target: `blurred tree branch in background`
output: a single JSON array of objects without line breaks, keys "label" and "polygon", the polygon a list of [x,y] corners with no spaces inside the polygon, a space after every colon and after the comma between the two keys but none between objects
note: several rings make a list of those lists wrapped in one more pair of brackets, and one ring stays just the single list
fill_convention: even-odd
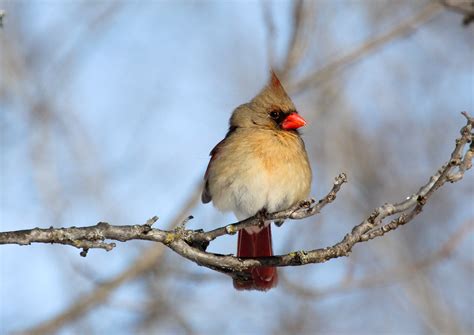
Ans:
[{"label": "blurred tree branch in background", "polygon": [[441,0],[441,3],[449,9],[457,12],[463,15],[464,15],[463,21],[463,25],[467,26],[473,22],[474,20],[474,1],[472,0]]},{"label": "blurred tree branch in background", "polygon": [[0,28],[3,28],[4,20],[4,16],[5,18],[6,14],[5,10],[4,10],[0,8]]},{"label": "blurred tree branch in background", "polygon": [[421,25],[432,19],[441,12],[442,6],[435,2],[428,2],[421,10],[412,17],[401,23],[388,32],[369,40],[340,58],[335,60],[316,71],[307,75],[306,77],[289,84],[288,89],[291,93],[297,94],[307,89],[315,86],[319,83],[327,81],[329,77],[333,76],[337,72],[342,70],[347,66],[360,60],[372,53],[376,52],[381,47],[400,38],[404,37],[415,31]]}]

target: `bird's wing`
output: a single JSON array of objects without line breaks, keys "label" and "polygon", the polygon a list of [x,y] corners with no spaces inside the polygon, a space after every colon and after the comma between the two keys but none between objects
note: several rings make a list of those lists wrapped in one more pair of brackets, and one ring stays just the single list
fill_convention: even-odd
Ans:
[{"label": "bird's wing", "polygon": [[225,140],[228,138],[227,137],[222,140],[211,150],[210,155],[211,157],[206,170],[204,177],[204,188],[202,192],[201,199],[203,203],[207,203],[211,201],[212,200],[212,196],[209,189],[209,183],[208,179],[209,175],[209,172],[212,166],[213,161],[215,160],[218,155],[218,153]]}]

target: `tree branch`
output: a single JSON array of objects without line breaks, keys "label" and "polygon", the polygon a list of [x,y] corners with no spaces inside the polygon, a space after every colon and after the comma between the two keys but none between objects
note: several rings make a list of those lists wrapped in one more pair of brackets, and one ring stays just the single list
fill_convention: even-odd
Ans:
[{"label": "tree branch", "polygon": [[474,21],[474,1],[472,0],[441,0],[441,2],[446,8],[464,15],[463,21],[462,22],[464,26],[467,26]]},{"label": "tree branch", "polygon": [[350,291],[354,289],[372,288],[372,287],[398,281],[413,274],[421,269],[425,269],[436,264],[445,259],[450,257],[456,249],[462,242],[474,229],[474,220],[467,221],[456,230],[438,249],[427,256],[404,267],[396,266],[379,273],[371,273],[367,276],[359,279],[347,278],[342,280],[338,283],[322,289],[316,289],[308,287],[304,287],[301,283],[295,283],[282,275],[283,284],[292,292],[298,295],[302,298],[311,300],[324,298],[333,294]]},{"label": "tree branch", "polygon": [[[243,280],[250,277],[247,269],[258,266],[292,266],[324,262],[331,259],[349,255],[354,245],[379,237],[409,222],[420,213],[434,192],[447,182],[456,182],[463,178],[465,172],[472,167],[472,159],[474,155],[474,148],[472,144],[474,120],[466,112],[462,112],[468,123],[461,129],[461,135],[457,140],[449,161],[438,170],[418,191],[399,203],[387,203],[375,209],[371,215],[356,226],[339,242],[329,247],[307,251],[297,251],[284,255],[256,258],[238,258],[234,256],[210,253],[205,251],[210,242],[223,235],[232,235],[242,229],[269,221],[281,221],[287,219],[302,219],[319,213],[325,206],[334,201],[341,187],[347,180],[346,174],[341,174],[336,178],[332,188],[328,194],[316,203],[314,200],[302,202],[289,209],[269,214],[260,213],[245,220],[206,232],[199,230],[189,230],[184,227],[190,217],[173,230],[162,230],[151,226],[159,219],[155,216],[142,225],[115,226],[104,222],[88,227],[52,228],[44,229],[38,228],[0,233],[0,244],[12,244],[27,245],[33,243],[54,243],[70,245],[82,249],[81,255],[85,256],[90,248],[100,248],[109,251],[115,247],[115,243],[104,242],[110,240],[125,242],[129,240],[146,240],[162,243],[180,255],[198,264]],[[399,216],[384,224],[384,220],[399,214]],[[466,143],[471,143],[469,149],[465,150]]]},{"label": "tree branch", "polygon": [[[21,334],[26,335],[45,335],[54,333],[68,323],[78,319],[96,306],[106,301],[115,290],[122,285],[139,277],[160,265],[163,261],[163,257],[165,249],[164,245],[156,243],[149,247],[142,250],[139,256],[125,269],[113,277],[101,283],[88,293],[82,295],[74,300],[72,304],[51,319],[47,320],[32,328],[22,331]],[[192,190],[188,198],[176,215],[170,222],[169,227],[172,228],[177,226],[181,222],[183,217],[192,210],[201,198],[201,186],[199,182],[199,186]]]},{"label": "tree branch", "polygon": [[[184,241],[188,248],[195,248],[204,251],[209,243],[218,237],[225,235],[233,235],[242,229],[269,221],[289,219],[302,219],[319,213],[323,207],[334,201],[338,192],[347,179],[346,174],[340,174],[335,180],[333,187],[327,195],[316,203],[314,200],[304,201],[286,210],[264,215],[258,214],[245,220],[206,232],[199,230],[185,230],[185,223],[194,217],[188,217],[183,223],[173,230],[164,230],[151,227],[159,218],[155,216],[148,220],[145,224],[116,226],[105,222],[100,222],[94,226],[61,228],[36,228],[24,230],[5,232],[0,232],[0,244],[8,244],[29,245],[33,243],[52,243],[68,245],[85,250],[99,248],[108,251],[112,250],[116,245],[115,243],[106,243],[105,240],[114,240],[124,242],[131,240],[145,240],[163,243],[179,253],[186,253],[175,243],[179,240]],[[86,255],[81,253],[82,257]]]}]

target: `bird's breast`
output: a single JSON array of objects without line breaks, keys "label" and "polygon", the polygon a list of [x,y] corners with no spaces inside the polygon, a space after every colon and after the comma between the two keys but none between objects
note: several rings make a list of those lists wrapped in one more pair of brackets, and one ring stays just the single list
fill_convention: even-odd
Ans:
[{"label": "bird's breast", "polygon": [[240,220],[253,215],[263,208],[270,212],[282,210],[290,207],[299,201],[306,199],[309,194],[311,181],[311,171],[304,146],[297,134],[268,132],[240,134],[245,136],[234,138],[221,149],[219,156],[213,163],[209,178],[209,185],[214,204],[217,208],[223,211],[233,211]]}]

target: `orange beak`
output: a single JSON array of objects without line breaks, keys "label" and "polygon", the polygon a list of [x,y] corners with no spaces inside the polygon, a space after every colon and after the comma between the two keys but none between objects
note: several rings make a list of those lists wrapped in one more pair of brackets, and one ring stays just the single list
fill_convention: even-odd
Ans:
[{"label": "orange beak", "polygon": [[290,114],[286,117],[281,125],[282,129],[287,130],[292,130],[297,129],[306,125],[306,121],[298,114],[297,113],[294,113]]}]

